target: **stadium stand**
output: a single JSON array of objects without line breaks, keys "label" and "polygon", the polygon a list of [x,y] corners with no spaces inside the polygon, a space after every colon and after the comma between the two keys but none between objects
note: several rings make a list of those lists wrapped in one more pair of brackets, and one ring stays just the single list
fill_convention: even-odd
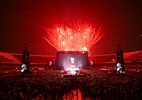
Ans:
[{"label": "stadium stand", "polygon": [[[22,56],[22,54],[10,53],[0,52],[0,63],[3,64],[21,64]],[[115,64],[116,63],[115,59],[116,61],[116,54],[105,54],[103,55],[91,55],[89,58],[89,60],[94,60],[95,63],[102,63],[106,64],[107,63],[111,63]],[[142,51],[137,51],[133,52],[130,52],[124,53],[124,59],[125,63],[131,63],[135,62],[133,63],[137,64],[135,63],[142,64]],[[36,64],[41,64],[39,63],[46,64],[50,61],[52,60],[53,61],[57,60],[56,59],[56,54],[55,56],[51,55],[53,56],[47,55],[31,55],[30,62]]]},{"label": "stadium stand", "polygon": [[141,58],[142,60],[142,51],[135,51],[137,52],[133,52],[125,53],[124,56],[124,60],[127,61],[132,61],[130,62],[136,61],[140,61]]},{"label": "stadium stand", "polygon": [[94,60],[96,62],[112,62],[114,58],[115,59],[116,59],[116,55],[114,54],[106,54],[104,55],[92,55],[90,58]]},{"label": "stadium stand", "polygon": [[12,62],[19,63],[19,60],[14,57],[11,53],[0,52],[0,61],[1,63],[5,62],[9,63],[7,62]]}]

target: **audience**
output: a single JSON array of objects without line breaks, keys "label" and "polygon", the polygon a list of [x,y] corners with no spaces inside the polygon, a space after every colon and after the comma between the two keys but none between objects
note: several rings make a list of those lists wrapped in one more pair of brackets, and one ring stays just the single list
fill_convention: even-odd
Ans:
[{"label": "audience", "polygon": [[51,71],[43,72],[38,72],[22,75],[23,74],[17,75],[1,76],[0,79],[0,99],[3,100],[54,100],[63,100],[63,98],[66,100],[78,100],[76,99],[72,99],[76,96],[78,98],[82,98],[82,100],[84,100],[89,97],[92,100],[142,100],[142,73],[127,73],[123,74],[113,73],[108,73],[100,71],[94,71],[89,70],[83,71],[81,72],[86,75],[83,77],[76,76],[70,77],[62,77],[61,73],[60,71],[50,70]]}]

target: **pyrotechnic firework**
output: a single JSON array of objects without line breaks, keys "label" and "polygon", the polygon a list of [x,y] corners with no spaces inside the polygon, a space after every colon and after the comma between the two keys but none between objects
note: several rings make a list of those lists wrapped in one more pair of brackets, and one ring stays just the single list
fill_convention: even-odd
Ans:
[{"label": "pyrotechnic firework", "polygon": [[78,23],[68,26],[56,26],[53,28],[46,28],[47,33],[46,36],[43,37],[46,41],[58,51],[86,51],[90,52],[91,47],[99,41],[102,37],[102,32],[101,28],[94,28],[90,25],[84,24],[79,24]]}]

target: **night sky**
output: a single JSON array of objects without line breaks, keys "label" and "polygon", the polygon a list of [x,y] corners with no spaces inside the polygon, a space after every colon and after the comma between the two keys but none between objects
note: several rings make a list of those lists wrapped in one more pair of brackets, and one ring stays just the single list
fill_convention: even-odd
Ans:
[{"label": "night sky", "polygon": [[142,0],[0,0],[0,52],[5,52],[22,53],[24,47],[24,43],[28,43],[31,44],[30,49],[32,54],[55,54],[56,50],[52,47],[44,40],[42,36],[46,34],[45,27],[49,27],[53,26],[57,24],[65,25],[69,23],[80,21],[81,22],[87,22],[95,27],[100,27],[103,29],[104,35],[102,39],[98,43],[92,47],[91,52],[93,54],[106,54],[115,53],[117,49],[117,45],[122,42],[122,47],[124,52],[128,52],[133,51],[142,50]]}]

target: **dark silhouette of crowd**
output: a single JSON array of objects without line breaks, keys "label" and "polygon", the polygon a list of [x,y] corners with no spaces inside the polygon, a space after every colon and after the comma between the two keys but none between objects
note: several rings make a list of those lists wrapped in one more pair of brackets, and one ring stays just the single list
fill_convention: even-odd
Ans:
[{"label": "dark silhouette of crowd", "polygon": [[[142,100],[142,73],[127,73],[123,74],[115,73],[108,73],[100,71],[94,71],[88,70],[80,72],[86,76],[81,76],[63,77],[60,71],[51,70],[49,71],[43,72],[39,72],[27,74],[19,74],[3,76],[0,77],[0,99],[3,100],[63,100],[63,98],[66,100],[84,100],[89,97],[92,100]],[[80,99],[73,99],[74,96],[80,97],[77,95],[79,94],[78,90],[81,91],[82,98]],[[72,98],[68,99],[68,95],[71,95]],[[72,90],[76,90],[78,92],[72,92]]]}]

